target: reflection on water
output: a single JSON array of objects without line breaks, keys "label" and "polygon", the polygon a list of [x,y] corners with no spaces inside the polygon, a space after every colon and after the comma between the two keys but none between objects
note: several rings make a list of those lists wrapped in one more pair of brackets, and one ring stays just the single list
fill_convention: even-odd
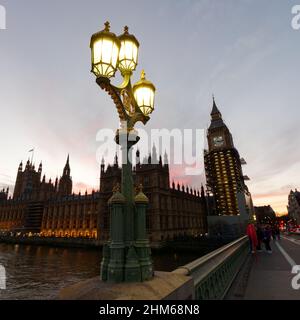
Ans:
[{"label": "reflection on water", "polygon": [[[55,299],[60,289],[82,280],[97,276],[100,272],[101,250],[90,249],[66,248],[56,248],[40,246],[0,244],[0,263],[6,268],[7,280],[6,290],[0,290],[0,299]],[[199,257],[199,253],[176,253],[171,251],[167,252],[154,252],[153,257],[155,270],[168,271],[172,271],[177,267],[185,264]]]}]

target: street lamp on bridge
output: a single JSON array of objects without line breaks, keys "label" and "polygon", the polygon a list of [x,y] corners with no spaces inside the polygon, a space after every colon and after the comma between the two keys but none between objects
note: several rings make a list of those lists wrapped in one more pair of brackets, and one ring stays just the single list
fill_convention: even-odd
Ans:
[{"label": "street lamp on bridge", "polygon": [[[139,187],[136,195],[134,191],[132,172],[132,148],[139,140],[138,134],[133,126],[139,121],[145,124],[150,120],[149,115],[154,111],[155,86],[145,78],[145,71],[142,71],[140,80],[132,86],[131,77],[138,63],[138,55],[139,43],[135,36],[129,33],[127,25],[122,35],[117,36],[110,31],[110,24],[106,21],[104,30],[94,34],[90,41],[92,72],[96,77],[97,84],[110,95],[116,107],[120,120],[120,127],[116,133],[115,142],[121,146],[122,154],[122,181],[121,189],[116,185],[113,191],[113,195],[109,201],[110,209],[110,240],[103,248],[103,258],[101,264],[101,277],[102,281],[121,282],[132,282],[148,280],[153,277],[153,270],[149,242],[146,231],[146,209],[149,200],[142,191],[142,186]],[[111,79],[119,69],[124,82],[119,86],[111,84]]]}]

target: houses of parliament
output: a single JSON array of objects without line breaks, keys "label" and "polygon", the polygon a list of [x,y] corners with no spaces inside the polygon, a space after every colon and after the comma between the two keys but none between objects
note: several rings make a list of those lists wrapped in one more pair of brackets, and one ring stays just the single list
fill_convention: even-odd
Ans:
[{"label": "houses of parliament", "polygon": [[[109,238],[109,214],[108,201],[112,194],[113,187],[121,181],[121,169],[116,155],[114,165],[109,165],[105,168],[104,162],[101,163],[100,174],[100,189],[91,193],[79,194],[72,193],[72,181],[69,156],[68,157],[60,178],[53,181],[46,182],[45,176],[42,177],[42,164],[37,168],[28,160],[24,168],[22,163],[19,164],[13,197],[8,199],[8,190],[3,190],[0,194],[0,230],[5,231],[38,234],[43,237],[56,237],[89,238],[105,241]],[[163,162],[160,156],[157,162],[155,146],[145,163],[139,163],[139,151],[136,152],[137,163],[133,171],[136,185],[142,184],[150,202],[147,214],[147,228],[151,242],[158,242],[183,236],[196,236],[207,232],[206,218],[207,212],[203,186],[200,192],[175,184],[170,185],[169,166],[167,162]]]},{"label": "houses of parliament", "polygon": [[[202,235],[208,232],[210,218],[212,218],[214,227],[219,226],[228,218],[232,217],[235,225],[242,226],[251,214],[252,206],[251,196],[245,184],[239,155],[233,144],[233,140],[230,131],[224,123],[214,100],[211,115],[211,124],[208,130],[208,149],[205,153],[205,165],[207,185],[207,192],[202,185],[199,191],[170,181],[169,165],[167,155],[158,157],[155,146],[146,160],[140,162],[140,151],[136,152],[136,163],[133,169],[133,176],[135,185],[143,184],[144,192],[149,199],[149,206],[147,210],[146,223],[150,241],[156,243],[183,237],[194,237]],[[3,189],[0,193],[0,231],[16,234],[37,234],[42,237],[69,238],[86,238],[99,240],[100,244],[109,239],[109,212],[108,201],[112,194],[113,187],[121,181],[121,169],[116,156],[113,164],[106,166],[103,159],[100,168],[100,181],[99,190],[90,193],[78,194],[73,193],[70,160],[68,156],[60,179],[46,181],[41,162],[37,169],[32,162],[28,160],[25,165],[21,162],[18,168],[13,196],[9,198],[9,189]],[[219,216],[224,220],[216,220]]]}]

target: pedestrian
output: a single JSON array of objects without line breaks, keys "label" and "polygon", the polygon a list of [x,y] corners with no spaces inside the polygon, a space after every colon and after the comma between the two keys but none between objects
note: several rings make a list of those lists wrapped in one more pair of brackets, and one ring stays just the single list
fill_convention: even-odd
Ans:
[{"label": "pedestrian", "polygon": [[280,229],[278,225],[277,224],[275,231],[277,238],[279,241],[281,239],[280,234]]},{"label": "pedestrian", "polygon": [[263,233],[263,241],[265,245],[266,250],[270,255],[272,252],[272,250],[270,244],[272,233],[271,227],[268,225],[264,228]]},{"label": "pedestrian", "polygon": [[257,240],[257,248],[256,246],[257,252],[262,252],[261,244],[263,240],[263,231],[260,225],[258,223],[256,228]]},{"label": "pedestrian", "polygon": [[255,253],[257,245],[258,244],[256,230],[254,225],[252,221],[250,220],[248,223],[247,229],[246,232],[248,236],[249,240],[250,251],[253,255]]},{"label": "pedestrian", "polygon": [[274,241],[276,241],[276,227],[277,226],[273,225],[271,227],[271,234]]}]

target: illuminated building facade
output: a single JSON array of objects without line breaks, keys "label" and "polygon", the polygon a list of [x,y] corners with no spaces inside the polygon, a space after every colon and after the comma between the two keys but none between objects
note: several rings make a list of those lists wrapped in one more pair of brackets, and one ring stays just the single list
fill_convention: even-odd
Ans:
[{"label": "illuminated building facade", "polygon": [[[208,145],[208,149],[205,153],[205,167],[208,192],[213,195],[213,205],[210,211],[210,216],[223,216],[223,217],[244,215],[242,220],[248,218],[253,212],[253,206],[250,194],[246,185],[245,185],[240,156],[234,145],[232,136],[228,128],[224,122],[221,114],[213,98],[213,107],[211,113],[211,123],[207,133]],[[229,220],[222,219],[224,222]],[[211,220],[217,220],[213,218]],[[219,224],[221,223],[219,219]]]},{"label": "illuminated building facade", "polygon": [[[102,161],[100,172],[100,186],[99,191],[93,191],[89,194],[72,194],[72,183],[69,156],[60,179],[46,181],[45,175],[42,178],[42,164],[36,169],[29,160],[24,169],[22,162],[18,169],[14,193],[12,198],[8,198],[8,190],[1,190],[0,195],[0,231],[19,233],[32,233],[43,237],[70,238],[85,238],[96,239],[102,242],[109,238],[109,215],[108,200],[111,196],[113,187],[121,181],[121,169],[118,164],[118,157],[115,158],[115,164],[106,166]],[[198,191],[173,183],[170,187],[169,167],[166,155],[163,163],[162,158],[157,159],[155,148],[152,153],[143,163],[139,163],[139,150],[136,155],[137,159],[134,174],[135,185],[142,184],[150,202],[147,212],[147,228],[150,239],[154,244],[179,237],[190,236],[197,236],[207,232],[207,213],[204,189]]]},{"label": "illuminated building facade", "polygon": [[222,116],[216,105],[215,100],[214,99],[211,115],[211,123],[209,128],[207,137],[208,141],[208,150],[205,154],[205,165],[208,190],[213,193],[215,201],[215,215],[239,215],[238,193],[243,193],[247,191],[247,188],[244,182],[240,157],[238,151],[234,146],[232,136],[227,126],[223,121]]},{"label": "illuminated building facade", "polygon": [[75,195],[72,191],[72,181],[69,160],[68,156],[62,175],[59,180],[57,177],[53,184],[51,179],[46,182],[45,174],[42,178],[42,163],[36,170],[34,165],[28,160],[24,169],[21,161],[18,169],[13,198],[8,198],[8,190],[6,190],[5,197],[0,195],[0,231],[10,231],[16,233],[36,233],[42,236],[53,237],[72,237],[97,238],[98,228],[98,219],[99,193],[95,192]]},{"label": "illuminated building facade", "polygon": [[61,198],[48,201],[44,206],[42,223],[41,224],[41,236],[51,237],[53,236],[57,237],[90,238],[97,239],[98,229],[98,224],[99,192],[92,192],[92,194],[85,193],[84,195],[79,194],[75,196],[75,194]]}]

